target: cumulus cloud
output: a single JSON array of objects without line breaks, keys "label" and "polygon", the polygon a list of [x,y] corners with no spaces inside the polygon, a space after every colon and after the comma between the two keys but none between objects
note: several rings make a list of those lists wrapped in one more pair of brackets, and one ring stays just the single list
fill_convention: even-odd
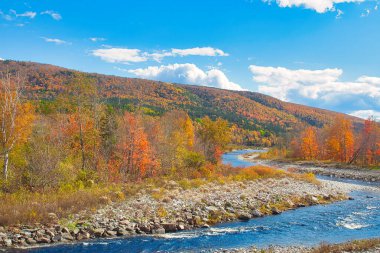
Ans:
[{"label": "cumulus cloud", "polygon": [[49,43],[53,43],[57,45],[71,45],[71,43],[60,39],[54,38],[40,37],[43,39],[47,42]]},{"label": "cumulus cloud", "polygon": [[0,57],[0,61],[4,61],[6,60]]},{"label": "cumulus cloud", "polygon": [[151,79],[160,81],[176,83],[195,84],[195,85],[210,86],[224,89],[235,90],[243,90],[241,86],[235,83],[230,81],[227,77],[221,70],[215,69],[204,71],[197,67],[196,65],[187,63],[188,64],[176,64],[158,66],[151,66],[146,68],[142,68],[131,70],[127,70],[127,72],[131,73],[141,78]]},{"label": "cumulus cloud", "polygon": [[[181,56],[179,57],[192,56],[208,56],[212,57],[219,56],[228,56],[228,54],[221,50],[216,48],[208,47],[194,47],[196,48],[182,49],[172,49],[169,51],[166,50],[153,52],[144,52],[138,49],[119,48],[115,48],[97,49],[92,51],[92,54],[99,57],[103,60],[109,62],[118,63],[122,63],[127,64],[131,62],[140,62],[144,61],[153,60],[159,62],[166,57],[174,57]],[[90,40],[96,42],[98,38],[90,38]],[[130,57],[132,53],[134,57]],[[132,59],[130,61],[127,59]]]},{"label": "cumulus cloud", "polygon": [[368,119],[369,117],[373,117],[377,120],[380,120],[380,111],[370,110],[359,110],[357,111],[353,111],[355,112],[350,113],[350,115],[364,119]]},{"label": "cumulus cloud", "polygon": [[93,51],[92,54],[95,56],[99,57],[103,60],[107,62],[114,63],[119,63],[128,64],[131,62],[143,62],[148,60],[149,59],[141,54],[141,50],[137,49],[115,48],[107,48],[105,49],[98,49]]},{"label": "cumulus cloud", "polygon": [[335,7],[337,4],[346,3],[358,3],[366,1],[364,0],[262,0],[263,2],[270,3],[275,2],[278,6],[283,8],[288,7],[304,7],[304,8],[313,10],[319,13],[324,13],[328,11],[335,11]]},{"label": "cumulus cloud", "polygon": [[253,75],[253,80],[259,84],[258,91],[286,101],[298,102],[316,105],[324,104],[329,105],[332,110],[339,106],[345,107],[346,110],[352,107],[359,107],[368,109],[375,108],[380,108],[380,77],[362,76],[351,82],[344,82],[339,80],[343,73],[343,69],[332,68],[317,70],[313,70],[301,69],[293,70],[281,67],[268,67],[252,65],[249,68]]},{"label": "cumulus cloud", "polygon": [[41,12],[41,15],[48,15],[52,17],[53,19],[58,21],[62,19],[62,16],[57,12],[50,10],[45,11]]}]

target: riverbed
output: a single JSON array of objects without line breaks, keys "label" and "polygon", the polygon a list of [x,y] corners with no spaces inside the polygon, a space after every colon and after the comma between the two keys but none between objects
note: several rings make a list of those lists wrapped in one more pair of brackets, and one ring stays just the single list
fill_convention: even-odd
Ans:
[{"label": "riverbed", "polygon": [[[152,236],[139,236],[122,239],[108,239],[42,248],[33,249],[29,252],[53,253],[74,252],[115,252],[210,252],[220,249],[242,248],[254,246],[259,247],[267,247],[271,245],[289,246],[294,245],[313,246],[323,242],[337,243],[355,239],[371,238],[380,236],[380,195],[378,191],[362,190],[355,190],[350,194],[354,199],[326,205],[307,207],[285,212],[280,215],[253,219],[246,222],[234,222],[222,224],[209,228]],[[245,167],[254,165],[254,163],[242,159],[243,154],[251,152],[253,150],[241,150],[228,153],[223,156],[223,161],[234,166]],[[374,183],[366,183],[361,181],[340,179],[341,182],[355,185],[378,186]],[[329,178],[321,177],[322,180],[332,180]]]}]

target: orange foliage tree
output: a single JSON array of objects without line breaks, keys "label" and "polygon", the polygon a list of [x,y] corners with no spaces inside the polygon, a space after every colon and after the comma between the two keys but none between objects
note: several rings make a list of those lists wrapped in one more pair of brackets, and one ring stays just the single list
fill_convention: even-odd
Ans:
[{"label": "orange foliage tree", "polygon": [[328,134],[326,142],[328,158],[339,161],[344,162],[349,162],[353,156],[354,152],[354,137],[352,124],[349,120],[344,118],[343,116],[339,116],[328,130]]},{"label": "orange foliage tree", "polygon": [[152,154],[152,149],[139,119],[129,112],[125,112],[120,123],[119,135],[118,154],[121,161],[120,170],[125,181],[128,177],[135,180],[139,180],[147,176],[155,175],[157,163]]},{"label": "orange foliage tree", "polygon": [[318,155],[319,147],[318,149],[318,144],[316,136],[316,132],[315,128],[309,127],[305,129],[301,135],[301,144],[300,146],[302,158],[307,160],[314,159],[316,159]]}]

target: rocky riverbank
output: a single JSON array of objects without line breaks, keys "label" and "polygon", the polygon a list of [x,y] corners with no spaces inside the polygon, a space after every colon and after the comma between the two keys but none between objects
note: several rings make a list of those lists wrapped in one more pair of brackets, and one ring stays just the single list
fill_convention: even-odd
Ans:
[{"label": "rocky riverbank", "polygon": [[251,181],[213,182],[203,184],[196,188],[187,189],[173,181],[169,181],[161,188],[148,187],[132,197],[120,203],[110,203],[103,208],[95,211],[88,211],[73,215],[70,219],[59,221],[54,213],[50,214],[51,224],[36,224],[32,226],[26,226],[0,227],[0,246],[5,247],[25,247],[42,246],[57,243],[67,243],[98,238],[110,238],[120,236],[129,236],[139,234],[161,234],[202,227],[208,227],[214,224],[238,219],[243,221],[266,215],[277,215],[286,210],[312,205],[329,203],[347,198],[347,193],[351,190],[349,186],[333,182],[323,182],[319,185],[291,178],[270,178]]},{"label": "rocky riverbank", "polygon": [[242,160],[243,159],[250,161],[258,162],[264,164],[274,167],[278,167],[283,169],[287,169],[292,168],[297,172],[304,173],[312,173],[320,175],[329,176],[339,178],[344,178],[367,181],[368,182],[380,182],[380,170],[373,170],[355,166],[351,165],[347,165],[335,163],[327,163],[308,161],[293,161],[277,159],[278,160],[258,160],[259,153],[254,153],[252,154],[247,154],[242,156]]}]

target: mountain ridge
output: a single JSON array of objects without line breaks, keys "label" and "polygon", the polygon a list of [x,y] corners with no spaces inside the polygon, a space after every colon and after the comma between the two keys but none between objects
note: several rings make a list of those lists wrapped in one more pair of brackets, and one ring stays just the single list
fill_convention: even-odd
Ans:
[{"label": "mountain ridge", "polygon": [[342,115],[352,120],[356,128],[363,124],[363,120],[356,117],[333,111],[283,101],[258,92],[226,90],[212,87],[162,82],[137,78],[122,77],[95,73],[89,73],[48,64],[29,62],[6,60],[0,62],[0,71],[19,72],[26,76],[26,95],[29,100],[53,100],[65,90],[66,85],[72,81],[76,73],[81,73],[93,79],[97,86],[101,97],[109,103],[130,109],[138,105],[147,109],[150,113],[158,115],[169,110],[178,109],[187,111],[192,118],[199,118],[207,115],[212,118],[221,117],[245,129],[254,130],[264,129],[276,133],[291,131],[310,125],[320,128],[332,122],[335,117]]}]

